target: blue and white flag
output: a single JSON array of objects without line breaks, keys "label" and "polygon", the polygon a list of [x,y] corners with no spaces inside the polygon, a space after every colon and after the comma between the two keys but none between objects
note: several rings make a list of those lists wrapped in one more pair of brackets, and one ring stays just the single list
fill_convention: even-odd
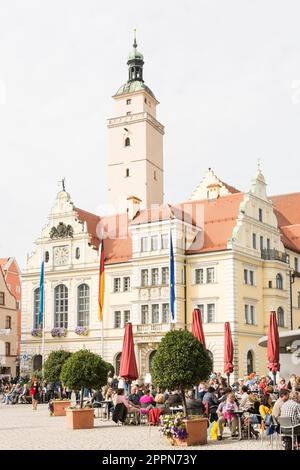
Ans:
[{"label": "blue and white flag", "polygon": [[170,230],[170,305],[171,321],[175,321],[175,269],[174,256],[173,247],[172,234]]},{"label": "blue and white flag", "polygon": [[42,326],[43,324],[43,319],[44,301],[44,260],[41,264],[40,279],[40,293],[39,312],[39,325]]}]

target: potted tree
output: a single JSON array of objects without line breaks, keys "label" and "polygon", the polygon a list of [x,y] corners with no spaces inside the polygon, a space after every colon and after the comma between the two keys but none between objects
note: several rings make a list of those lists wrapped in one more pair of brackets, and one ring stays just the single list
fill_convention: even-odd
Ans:
[{"label": "potted tree", "polygon": [[88,429],[94,427],[94,412],[93,408],[83,408],[83,402],[84,388],[93,388],[98,389],[107,383],[107,378],[108,370],[107,363],[98,355],[84,349],[82,349],[72,355],[63,365],[60,377],[62,382],[70,388],[74,390],[81,390],[80,406],[72,408],[70,407],[66,409],[67,423],[67,427],[73,429]]},{"label": "potted tree", "polygon": [[[190,389],[196,384],[203,380],[207,380],[212,368],[211,360],[204,346],[189,331],[175,330],[167,333],[161,342],[154,357],[152,364],[151,373],[153,382],[157,387],[170,390],[179,390],[182,396],[183,410],[183,414],[177,416],[167,422],[163,419],[162,426],[163,434],[172,439],[172,444],[181,445],[207,444],[207,419],[199,416],[187,416],[186,402],[185,397],[185,390]],[[180,432],[176,434],[176,429],[180,427]]]},{"label": "potted tree", "polygon": [[[45,362],[44,367],[44,375],[45,379],[49,382],[56,383],[60,383],[60,376],[62,367],[66,361],[72,354],[71,352],[63,350],[59,350],[51,352]],[[61,398],[52,400],[53,410],[53,416],[65,416],[66,414],[65,409],[71,405],[71,400],[63,399]]]}]

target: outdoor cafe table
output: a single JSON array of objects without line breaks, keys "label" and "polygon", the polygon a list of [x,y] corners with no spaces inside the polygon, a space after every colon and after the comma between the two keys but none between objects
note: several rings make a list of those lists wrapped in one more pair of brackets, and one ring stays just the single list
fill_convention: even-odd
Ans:
[{"label": "outdoor cafe table", "polygon": [[243,410],[238,410],[240,411],[235,411],[234,414],[237,415],[238,421],[239,438],[239,440],[242,440],[242,420],[243,414],[246,412]]}]

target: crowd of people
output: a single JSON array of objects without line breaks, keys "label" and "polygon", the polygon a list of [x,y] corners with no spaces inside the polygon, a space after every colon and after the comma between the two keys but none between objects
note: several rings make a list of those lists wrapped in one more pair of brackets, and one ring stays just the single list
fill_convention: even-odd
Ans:
[{"label": "crowd of people", "polygon": [[[210,427],[215,426],[218,440],[222,440],[225,424],[230,431],[232,437],[241,437],[241,429],[247,432],[247,437],[257,439],[261,433],[271,434],[279,430],[278,417],[289,417],[295,427],[295,434],[300,447],[300,378],[293,373],[287,381],[282,377],[274,385],[274,380],[268,375],[259,377],[254,373],[242,378],[229,386],[227,379],[221,374],[212,373],[208,381],[185,392],[185,404],[188,415],[200,415],[208,417]],[[85,406],[105,408],[106,418],[111,417],[116,423],[137,424],[145,417],[157,424],[160,415],[164,413],[170,413],[183,409],[182,394],[177,390],[159,390],[147,385],[136,382],[130,385],[120,377],[109,377],[107,385],[98,390],[92,390],[84,389],[83,401]],[[81,401],[80,392],[71,390],[58,383],[49,382],[40,384],[35,378],[31,383],[4,380],[0,381],[0,390],[2,390],[2,402],[8,405],[31,402],[35,411],[39,402],[47,402],[51,413],[51,403],[53,399],[58,397],[70,399],[74,391],[77,404]],[[287,449],[291,447],[291,439],[286,436],[284,441]]]}]

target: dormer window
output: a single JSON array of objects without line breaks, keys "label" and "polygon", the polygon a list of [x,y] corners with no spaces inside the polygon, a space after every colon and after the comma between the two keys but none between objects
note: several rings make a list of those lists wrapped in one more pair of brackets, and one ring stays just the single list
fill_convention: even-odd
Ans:
[{"label": "dormer window", "polygon": [[125,147],[131,146],[130,145],[130,138],[128,137],[126,137],[125,142]]}]

